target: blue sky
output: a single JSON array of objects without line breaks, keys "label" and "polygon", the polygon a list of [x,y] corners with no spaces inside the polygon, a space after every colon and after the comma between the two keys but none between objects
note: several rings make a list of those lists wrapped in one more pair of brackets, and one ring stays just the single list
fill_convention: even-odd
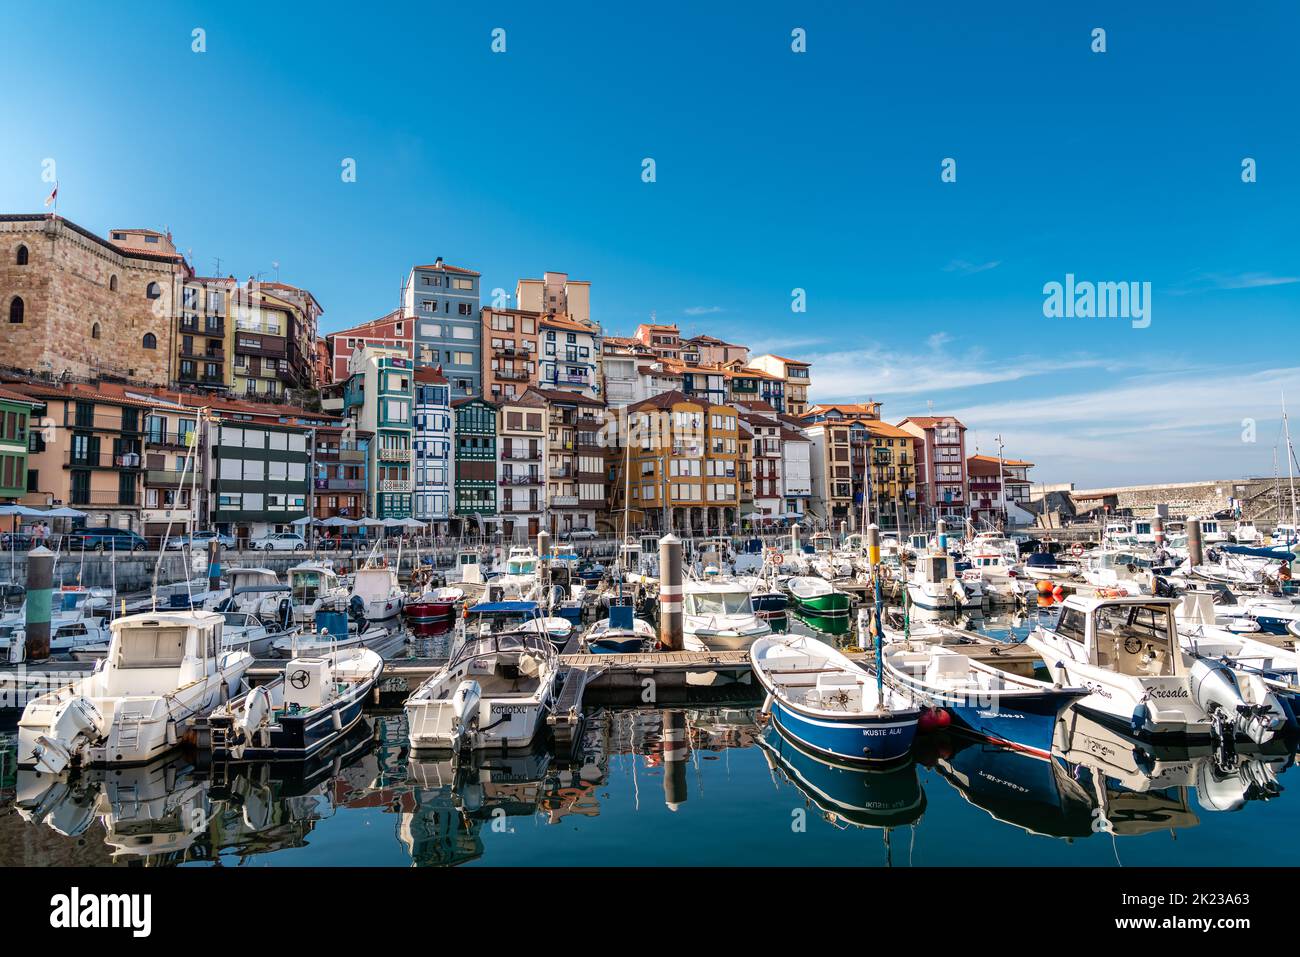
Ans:
[{"label": "blue sky", "polygon": [[[1300,154],[1293,47],[1300,11],[1293,2],[1170,5],[1004,3],[995,14],[972,4],[611,4],[309,5],[153,3],[124,8],[52,3],[0,11],[0,211],[40,211],[42,159],[57,161],[61,214],[102,233],[115,226],[169,227],[200,270],[272,275],[312,288],[326,308],[326,329],[340,328],[393,309],[407,267],[438,257],[482,271],[486,291],[553,268],[593,283],[593,313],[609,332],[625,334],[648,316],[813,361],[814,399],[877,398],[889,420],[929,411],[958,415],[984,452],[1002,435],[1009,454],[1038,462],[1035,478],[1083,486],[1271,474],[1284,387],[1299,410]],[[1081,280],[1152,283],[1151,326],[1135,330],[1126,319],[1044,318],[1043,286],[1070,273]],[[790,312],[793,288],[807,290],[807,313]],[[1242,158],[1256,159],[1258,182],[1241,182]],[[807,53],[790,51],[793,28],[807,30]],[[1093,27],[1106,29],[1106,53],[1091,52]],[[506,53],[491,52],[491,30],[506,30]],[[356,159],[356,183],[341,181],[342,159]],[[192,53],[192,29],[206,30],[207,52]],[[940,182],[946,157],[957,160],[957,182]],[[643,158],[655,159],[657,182],[641,182]],[[1243,441],[1243,419],[1255,419],[1255,441]]]}]

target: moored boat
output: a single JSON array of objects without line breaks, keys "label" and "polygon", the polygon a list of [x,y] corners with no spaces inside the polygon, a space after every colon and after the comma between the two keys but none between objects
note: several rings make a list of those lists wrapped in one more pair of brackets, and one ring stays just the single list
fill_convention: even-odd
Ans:
[{"label": "moored boat", "polygon": [[814,614],[821,617],[847,617],[850,609],[850,599],[848,594],[837,589],[828,581],[821,578],[808,576],[791,578],[785,581],[785,588],[801,613]]},{"label": "moored boat", "polygon": [[942,644],[920,641],[891,642],[884,647],[885,678],[890,684],[916,702],[943,709],[952,717],[952,728],[983,740],[1031,752],[1045,758],[1050,755],[1053,731],[1058,715],[1071,703],[1089,692],[1083,687],[1069,688],[1032,678],[1020,677],[983,663]]},{"label": "moored boat", "polygon": [[202,610],[129,615],[112,622],[109,653],[92,674],[33,700],[25,708],[19,722],[18,764],[57,774],[72,765],[127,764],[148,762],[176,747],[192,732],[194,723],[230,697],[254,658],[245,651],[225,651],[221,645],[222,615]]},{"label": "moored boat", "polygon": [[267,684],[257,686],[217,708],[207,720],[207,743],[215,757],[254,761],[308,758],[345,735],[361,718],[363,706],[383,670],[383,659],[372,650],[356,647],[316,657],[293,658],[287,663],[284,673]]},{"label": "moored boat", "polygon": [[764,708],[770,711],[773,721],[793,739],[815,752],[851,762],[870,764],[901,760],[910,753],[921,710],[887,685],[879,688],[877,679],[828,644],[807,636],[764,637],[755,642],[750,653],[754,674],[768,695]]}]

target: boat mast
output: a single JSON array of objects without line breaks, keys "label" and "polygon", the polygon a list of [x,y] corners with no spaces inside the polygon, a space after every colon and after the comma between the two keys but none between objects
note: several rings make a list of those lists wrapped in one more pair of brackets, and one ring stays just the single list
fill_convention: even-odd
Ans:
[{"label": "boat mast", "polygon": [[1004,448],[1003,441],[999,433],[996,437],[998,444],[999,454],[998,458],[999,464],[999,486],[1000,498],[1003,514],[1002,532],[1004,535],[1009,521],[1009,513],[1005,490],[1003,452]]},{"label": "boat mast", "polygon": [[1289,430],[1289,421],[1285,404],[1285,394],[1283,390],[1282,397],[1282,413],[1287,449],[1288,479],[1290,491],[1293,530],[1297,523],[1297,504],[1293,468],[1294,450],[1292,446]]}]

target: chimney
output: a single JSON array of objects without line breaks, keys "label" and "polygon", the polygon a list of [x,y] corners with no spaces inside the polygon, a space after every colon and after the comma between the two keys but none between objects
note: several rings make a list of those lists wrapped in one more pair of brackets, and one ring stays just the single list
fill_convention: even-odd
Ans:
[{"label": "chimney", "polygon": [[443,266],[444,262],[443,258],[440,256],[435,259],[435,267],[440,268]]}]

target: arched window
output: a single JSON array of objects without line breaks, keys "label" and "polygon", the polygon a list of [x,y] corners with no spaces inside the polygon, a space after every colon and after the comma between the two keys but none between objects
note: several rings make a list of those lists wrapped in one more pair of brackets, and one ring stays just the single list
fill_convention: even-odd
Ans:
[{"label": "arched window", "polygon": [[110,291],[116,292],[118,289],[118,279],[116,275],[111,275],[109,285]]},{"label": "arched window", "polygon": [[98,340],[101,336],[101,328],[99,323],[95,322],[92,326],[91,334],[91,338]]},{"label": "arched window", "polygon": [[9,313],[9,322],[12,324],[22,324],[24,321],[24,303],[21,297],[16,297],[10,302]]},{"label": "arched window", "polygon": [[16,260],[16,264],[20,266],[29,264],[29,249],[24,245],[19,245],[17,249]]},{"label": "arched window", "polygon": [[156,282],[150,282],[147,287],[146,296],[150,299],[158,299],[161,294],[160,285]]},{"label": "arched window", "polygon": [[143,338],[143,348],[153,350],[151,349],[156,349],[156,336],[151,333],[146,333]]}]

